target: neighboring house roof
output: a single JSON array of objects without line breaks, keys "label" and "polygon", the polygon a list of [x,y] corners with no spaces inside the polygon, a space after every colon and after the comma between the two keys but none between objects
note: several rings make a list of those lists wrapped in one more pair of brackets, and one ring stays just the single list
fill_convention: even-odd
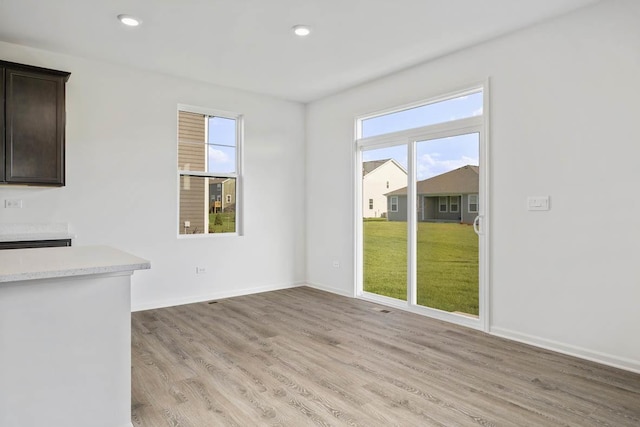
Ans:
[{"label": "neighboring house roof", "polygon": [[406,171],[398,162],[393,159],[382,159],[384,160],[366,161],[362,163],[363,172],[363,176],[364,176],[372,172],[388,162],[392,162],[394,164],[404,172],[406,173]]},{"label": "neighboring house roof", "polygon": [[385,159],[383,160],[367,161],[362,163],[363,172],[363,176],[366,175],[379,167],[391,159]]},{"label": "neighboring house roof", "polygon": [[[479,189],[479,166],[467,165],[457,169],[417,182],[417,194],[422,195],[466,194],[471,194],[478,193]],[[407,195],[407,187],[405,187],[386,194],[386,196],[403,195]]]}]

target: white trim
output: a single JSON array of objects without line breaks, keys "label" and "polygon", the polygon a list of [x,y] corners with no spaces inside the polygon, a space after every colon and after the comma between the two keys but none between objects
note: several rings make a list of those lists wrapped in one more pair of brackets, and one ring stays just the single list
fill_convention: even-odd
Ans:
[{"label": "white trim", "polygon": [[177,104],[178,111],[188,112],[192,113],[218,117],[232,119],[239,119],[242,115],[242,114],[234,112],[204,107],[195,106],[183,104]]},{"label": "white trim", "polygon": [[490,81],[488,77],[483,84],[483,131],[480,135],[480,152],[479,189],[483,189],[481,204],[483,216],[482,227],[483,234],[479,241],[479,284],[480,288],[479,311],[483,331],[488,332],[491,324],[491,305],[490,307],[492,285],[491,279],[492,279],[489,259],[491,235],[491,229],[490,222],[492,218],[490,214],[490,197],[491,185],[490,176],[491,172],[490,143]]},{"label": "white trim", "polygon": [[213,173],[198,171],[184,170],[180,170],[178,175],[185,176],[192,176],[210,178],[225,178],[229,179],[238,178],[234,174],[222,173]]},{"label": "white trim", "polygon": [[306,282],[300,286],[306,286],[318,290],[323,291],[342,296],[350,298],[354,298],[355,296],[353,292],[346,291],[342,289],[331,286],[316,283]]},{"label": "white trim", "polygon": [[[467,211],[470,213],[478,213],[479,211],[479,194],[468,194],[467,202]],[[475,210],[471,210],[471,205],[473,204],[477,205]],[[475,197],[475,203],[471,202],[472,197]]]},{"label": "white trim", "polygon": [[362,292],[356,298],[409,312],[432,318],[445,321],[479,330],[482,330],[482,325],[479,319],[472,317],[417,305],[409,304],[405,301],[392,298],[367,292]]},{"label": "white trim", "polygon": [[[244,170],[244,115],[239,114],[236,119],[236,168],[235,197],[235,212],[236,232],[238,236],[244,236]],[[214,233],[217,234],[225,234],[223,233]]]},{"label": "white trim", "polygon": [[407,294],[408,308],[413,307],[417,302],[417,205],[417,153],[416,144],[413,140],[408,140],[408,175],[407,198],[406,206],[407,212],[407,262],[406,266],[407,276],[406,290]]},{"label": "white trim", "polygon": [[[361,237],[364,233],[363,226],[363,219],[364,215],[362,203],[363,191],[363,182],[364,178],[362,172],[362,150],[356,147],[352,152],[352,164],[354,169],[352,175],[352,188],[354,188],[354,196],[352,199],[355,204],[353,211],[353,257],[354,265],[353,274],[354,284],[351,296],[355,296],[357,293],[362,292],[364,279],[362,269],[356,267],[363,264],[363,242]],[[313,286],[323,286],[317,285],[313,284]]]},{"label": "white trim", "polygon": [[219,236],[215,238],[237,237],[240,236],[237,232],[215,233],[206,233],[184,234],[179,234],[177,237],[178,240],[183,239],[191,239],[208,238],[214,235]]},{"label": "white trim", "polygon": [[[484,218],[488,217],[489,193],[489,156],[488,140],[489,118],[489,78],[484,81],[461,90],[403,106],[358,116],[354,122],[355,134],[355,153],[354,164],[355,171],[354,176],[359,183],[355,184],[356,196],[354,246],[355,250],[354,289],[356,297],[364,299],[372,299],[371,295],[363,291],[362,241],[363,237],[361,201],[362,189],[361,168],[363,151],[402,145],[406,144],[408,151],[408,195],[407,199],[408,247],[408,274],[406,310],[485,331],[489,331],[490,319],[489,303],[490,275],[488,260],[489,248],[489,222]],[[478,203],[480,220],[479,249],[480,254],[478,275],[479,283],[479,319],[416,305],[415,287],[417,270],[416,259],[416,207],[415,148],[418,142],[474,133],[478,134],[480,167]],[[483,92],[483,115],[461,119],[361,139],[362,120],[462,96],[467,94]],[[458,212],[464,212],[463,200],[460,196]],[[386,297],[376,296],[385,301]]]},{"label": "white trim", "polygon": [[267,292],[293,288],[304,286],[305,282],[294,282],[289,284],[266,284],[238,290],[219,292],[215,292],[185,297],[164,299],[137,305],[132,305],[131,311],[134,312],[169,307],[229,298]]},{"label": "white trim", "polygon": [[637,373],[640,373],[640,360],[634,360],[592,350],[585,348],[564,343],[557,341],[522,333],[504,328],[496,327],[492,327],[489,333],[492,335],[519,342],[541,348],[591,361],[605,365]]},{"label": "white trim", "polygon": [[461,119],[429,125],[421,127],[360,139],[356,141],[356,147],[367,147],[384,148],[397,145],[399,140],[415,140],[421,136],[427,134],[432,136],[431,139],[437,139],[439,135],[446,136],[453,132],[457,132],[464,129],[474,129],[483,125],[483,116],[474,116],[467,118]]},{"label": "white trim", "polygon": [[[205,152],[205,171],[181,170],[179,165],[177,172],[177,200],[176,207],[178,220],[180,216],[180,180],[182,176],[188,177],[192,176],[206,178],[226,178],[235,179],[235,232],[229,233],[209,233],[209,211],[210,199],[208,186],[205,186],[204,227],[203,233],[193,234],[181,233],[181,224],[178,224],[177,239],[185,238],[217,236],[243,236],[243,195],[242,188],[244,132],[244,116],[240,113],[182,104],[178,104],[176,112],[176,152],[179,152],[179,133],[180,111],[201,114],[207,117],[217,117],[234,120],[236,127],[235,131],[236,135],[235,141],[236,165],[234,173],[221,173],[209,171],[208,156]],[[209,124],[205,119],[205,139],[204,144],[208,145]]]},{"label": "white trim", "polygon": [[373,118],[391,114],[420,107],[426,105],[433,104],[454,99],[482,91],[486,89],[484,82],[477,82],[473,84],[447,92],[445,95],[439,94],[424,99],[399,106],[384,109],[373,112],[362,114],[356,116],[356,139],[362,139],[362,121]]},{"label": "white trim", "polygon": [[[438,212],[441,213],[448,213],[448,208],[447,210],[448,204],[448,196],[438,196]],[[442,199],[444,199],[444,211],[442,208],[443,206]]]},{"label": "white trim", "polygon": [[[390,207],[389,205],[390,212],[398,212],[398,205],[399,201],[398,196],[390,196]],[[393,209],[394,203],[394,198],[395,200],[395,209]]]},{"label": "white trim", "polygon": [[[461,195],[450,195],[449,197],[448,195],[449,201],[449,212],[452,213],[460,213],[460,207],[461,199]],[[453,210],[452,205],[452,198],[456,198],[457,200],[456,206],[457,206],[456,210]]]}]

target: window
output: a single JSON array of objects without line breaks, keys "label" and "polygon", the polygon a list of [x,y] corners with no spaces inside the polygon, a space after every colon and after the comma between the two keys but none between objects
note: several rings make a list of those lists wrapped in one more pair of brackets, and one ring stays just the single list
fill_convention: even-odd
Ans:
[{"label": "window", "polygon": [[391,196],[390,201],[390,208],[391,212],[397,212],[398,210],[398,197],[396,196]]},{"label": "window", "polygon": [[[365,114],[355,118],[354,171],[359,171],[368,161],[392,161],[404,170],[405,176],[379,174],[376,190],[387,197],[388,224],[369,222],[365,216],[368,197],[376,198],[363,181],[354,180],[355,208],[355,296],[407,309],[480,329],[488,326],[488,302],[485,279],[488,275],[488,240],[485,235],[476,235],[470,226],[453,230],[452,224],[437,224],[441,222],[471,224],[477,213],[468,213],[468,207],[479,210],[479,193],[483,194],[483,210],[489,196],[483,176],[488,150],[485,128],[487,118],[483,106],[487,101],[485,85],[471,85],[463,89],[407,104]],[[438,257],[462,230],[465,235],[464,241],[455,257],[465,261],[452,263]],[[461,286],[457,289],[441,287],[444,282]],[[389,228],[383,237],[380,233],[383,226]],[[392,226],[403,233],[391,233]],[[439,312],[422,311],[425,307]],[[383,188],[388,179],[390,189]],[[470,202],[469,192],[475,192]],[[393,277],[384,273],[394,271]]]},{"label": "window", "polygon": [[373,199],[369,199],[369,209],[373,209]]},{"label": "window", "polygon": [[361,138],[365,138],[410,129],[482,115],[483,111],[483,91],[475,90],[468,93],[460,94],[453,97],[435,102],[419,105],[415,107],[367,118],[361,120]]},{"label": "window", "polygon": [[459,196],[450,196],[449,199],[450,212],[455,213],[459,212]]},{"label": "window", "polygon": [[178,106],[178,163],[179,191],[179,218],[178,231],[180,235],[188,234],[239,233],[238,221],[239,211],[238,201],[240,174],[240,164],[242,125],[242,116],[232,113],[227,113],[186,106]]},{"label": "window", "polygon": [[477,213],[478,211],[478,196],[477,194],[473,194],[468,196],[468,211],[471,213]]},{"label": "window", "polygon": [[447,211],[447,198],[446,196],[442,197],[442,196],[438,198],[439,200],[439,212],[444,213],[448,212]]}]

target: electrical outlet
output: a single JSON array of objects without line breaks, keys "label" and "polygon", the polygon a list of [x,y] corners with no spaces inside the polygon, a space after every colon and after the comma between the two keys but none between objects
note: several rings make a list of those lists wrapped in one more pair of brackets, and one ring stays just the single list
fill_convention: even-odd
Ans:
[{"label": "electrical outlet", "polygon": [[22,200],[18,199],[5,199],[5,208],[22,208]]},{"label": "electrical outlet", "polygon": [[333,260],[332,264],[333,268],[339,268],[340,266],[340,264],[338,260]]},{"label": "electrical outlet", "polygon": [[202,274],[206,274],[206,268],[204,267],[196,267],[196,274],[200,275]]},{"label": "electrical outlet", "polygon": [[527,199],[527,210],[532,211],[546,211],[550,210],[550,196],[529,196]]}]

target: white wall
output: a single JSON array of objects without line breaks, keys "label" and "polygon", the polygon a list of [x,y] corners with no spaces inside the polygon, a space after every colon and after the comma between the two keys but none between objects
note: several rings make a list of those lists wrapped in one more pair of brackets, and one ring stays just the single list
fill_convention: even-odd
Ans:
[{"label": "white wall", "polygon": [[[23,198],[24,209],[0,209],[0,223],[68,222],[77,236],[76,245],[107,244],[150,260],[152,269],[133,275],[132,304],[134,308],[154,307],[291,286],[304,281],[304,137],[304,105],[250,93],[8,44],[0,42],[0,57],[6,60],[72,72],[67,88],[67,186],[62,188],[0,187],[0,198]],[[244,188],[245,208],[243,237],[220,236],[194,239],[177,239],[177,193],[176,110],[179,103],[245,114]],[[195,266],[205,266],[208,274],[196,276]]]},{"label": "white wall", "polygon": [[[634,214],[640,207],[637,194],[640,181],[638,123],[640,115],[640,8],[636,2],[613,0],[428,63],[311,104],[307,116],[307,232],[307,278],[312,285],[352,296],[354,287],[353,170],[353,121],[355,116],[427,98],[490,78],[491,241],[491,331],[495,333],[634,370],[640,371],[640,262],[640,229]],[[551,195],[550,212],[526,212],[525,202],[527,195]],[[331,268],[332,259],[339,259],[341,268]]]}]

